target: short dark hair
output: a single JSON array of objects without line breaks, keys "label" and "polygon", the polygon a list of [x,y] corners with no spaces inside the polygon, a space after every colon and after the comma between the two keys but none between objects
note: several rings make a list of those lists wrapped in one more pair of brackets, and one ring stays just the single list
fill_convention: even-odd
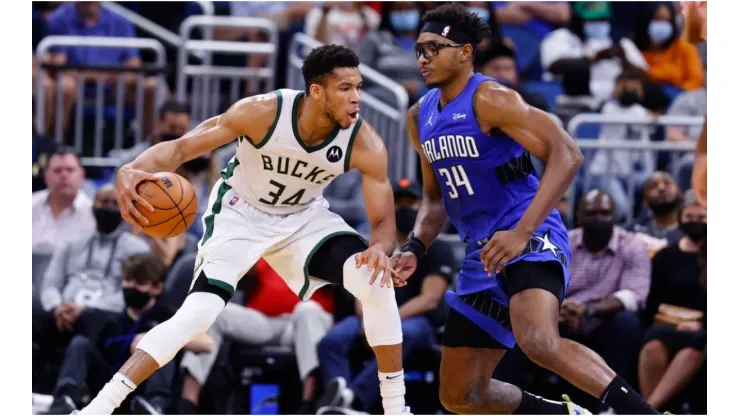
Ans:
[{"label": "short dark hair", "polygon": [[190,114],[190,106],[188,103],[182,102],[175,100],[169,100],[162,104],[159,110],[159,120],[163,120],[168,113],[185,113]]},{"label": "short dark hair", "polygon": [[485,65],[492,60],[501,57],[507,57],[516,60],[516,54],[514,50],[507,45],[501,42],[495,42],[487,48],[476,51],[474,63],[476,67]]},{"label": "short dark hair", "polygon": [[142,284],[149,282],[153,284],[164,282],[166,277],[167,269],[160,257],[152,253],[137,253],[124,260],[121,267],[122,280],[135,281]]},{"label": "short dark hair", "polygon": [[468,35],[474,42],[473,47],[477,46],[483,40],[492,36],[491,26],[482,19],[475,13],[470,12],[465,6],[460,3],[448,3],[435,8],[425,13],[422,19],[422,26],[428,22],[432,21],[456,26],[464,29],[466,35]]},{"label": "short dark hair", "polygon": [[80,165],[81,165],[80,155],[75,148],[68,146],[62,146],[57,146],[53,153],[49,157],[49,161],[54,156],[62,156],[71,155],[75,157]]},{"label": "short dark hair", "polygon": [[338,45],[325,45],[320,47],[313,49],[303,61],[302,72],[307,92],[311,85],[316,83],[326,86],[326,77],[331,74],[334,69],[339,68],[358,68],[360,63],[358,56],[351,49]]}]

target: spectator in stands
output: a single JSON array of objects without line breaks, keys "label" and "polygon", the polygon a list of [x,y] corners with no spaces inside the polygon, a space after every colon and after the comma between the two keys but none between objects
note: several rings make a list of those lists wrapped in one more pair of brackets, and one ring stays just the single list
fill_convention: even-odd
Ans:
[{"label": "spectator in stands", "polygon": [[305,33],[325,44],[336,44],[345,46],[353,50],[358,50],[361,39],[369,33],[376,30],[380,22],[380,16],[376,11],[360,2],[323,2],[320,6],[316,6],[307,14]]},{"label": "spectator in stands", "polygon": [[[623,220],[634,208],[631,203],[633,195],[628,194],[629,186],[629,180],[633,182],[634,189],[640,189],[649,174],[655,170],[656,163],[655,156],[651,151],[640,152],[625,150],[598,150],[595,155],[589,169],[591,174],[595,176],[597,186],[608,192],[615,202],[618,219]],[[645,98],[645,83],[635,71],[627,70],[619,76],[612,94],[613,99],[605,103],[600,114],[642,118],[652,115],[642,104]],[[611,141],[623,141],[627,140],[649,142],[651,138],[651,126],[646,126],[627,124],[608,124],[601,127],[599,139]],[[611,175],[607,175],[607,169],[611,169]]]},{"label": "spectator in stands", "polygon": [[[57,7],[47,20],[47,35],[125,37],[132,38],[136,36],[134,26],[126,19],[106,9],[102,8],[100,2],[70,2]],[[67,64],[93,66],[107,66],[122,65],[128,67],[138,67],[142,64],[136,48],[119,48],[85,47],[60,47],[51,49],[50,63],[58,65]],[[77,97],[77,79],[76,71],[65,71],[60,74],[49,74],[46,98],[47,132],[53,131],[53,117],[63,117],[64,132],[68,124],[69,113]],[[144,94],[143,113],[141,119],[143,135],[149,135],[154,125],[156,91],[159,85],[157,77],[146,77],[143,83]],[[122,74],[126,88],[126,98],[128,102],[135,102],[136,96],[137,74]],[[63,99],[63,114],[55,114],[56,84],[62,83]],[[82,79],[86,84],[97,82],[99,72],[95,71],[82,71]],[[114,86],[119,77],[115,74],[103,75],[106,84]],[[167,94],[166,86],[162,86],[163,93]]]},{"label": "spectator in stands", "polygon": [[642,328],[638,313],[644,306],[650,284],[650,261],[647,248],[635,235],[616,225],[615,205],[608,194],[598,190],[593,190],[584,196],[580,203],[578,215],[581,227],[569,232],[570,247],[572,252],[571,267],[572,278],[565,294],[560,316],[562,335],[577,340],[597,352],[617,374],[629,382],[635,380],[635,372],[642,333]]},{"label": "spectator in stands", "polygon": [[513,49],[515,47],[511,39],[502,37],[500,28],[492,2],[463,2],[470,12],[477,14],[479,18],[488,23],[491,29],[491,37],[483,40],[476,46],[476,51],[483,51],[488,49],[493,44],[502,42]]},{"label": "spectator in stands", "polygon": [[652,238],[642,240],[647,244],[651,252],[657,252],[665,246],[675,244],[682,238],[683,234],[679,228],[679,210],[683,196],[674,179],[667,172],[656,171],[649,176],[644,185],[643,192],[645,202],[650,211],[650,215],[637,221],[632,227],[632,231]]},{"label": "spectator in stands", "polygon": [[382,2],[381,21],[378,31],[369,34],[362,40],[358,55],[363,63],[398,81],[408,92],[410,99],[410,103],[417,100],[426,93],[425,82],[419,71],[414,48],[420,28],[421,17],[425,10],[424,6],[420,3],[414,2]]},{"label": "spectator in stands", "polygon": [[515,51],[503,43],[499,42],[493,44],[488,48],[477,53],[475,59],[476,72],[480,72],[484,75],[494,78],[499,82],[517,91],[528,104],[546,112],[550,111],[547,103],[543,97],[536,93],[521,88],[516,63]]},{"label": "spectator in stands", "polygon": [[542,39],[555,28],[567,25],[571,16],[571,11],[567,2],[515,2],[497,1],[493,2],[498,22],[504,25],[518,25],[523,26],[528,29]]},{"label": "spectator in stands", "polygon": [[[85,238],[95,230],[95,220],[92,209],[93,202],[81,189],[84,178],[84,170],[77,155],[73,149],[66,148],[58,149],[48,157],[48,164],[44,161],[47,157],[39,148],[39,153],[34,156],[38,158],[39,170],[45,163],[47,165],[43,174],[47,189],[34,192],[32,196],[32,249],[34,253],[51,254],[69,242],[79,238]],[[34,172],[38,166],[34,164]]]},{"label": "spectator in stands", "polygon": [[[87,385],[88,394],[95,395],[130,356],[143,336],[156,325],[169,319],[174,313],[158,301],[163,292],[167,268],[155,254],[142,253],[134,255],[126,259],[121,266],[122,274],[121,285],[126,306],[125,311],[109,316],[97,337],[92,339],[82,335],[75,335],[66,351],[54,392],[54,400],[48,412],[50,414],[68,414],[76,409],[81,403],[83,385]],[[176,369],[174,362],[170,362],[155,372],[153,376],[137,392],[141,393],[149,404],[161,414],[167,410],[170,399],[172,383]],[[204,334],[184,347],[195,352],[210,352],[213,348],[213,341]],[[129,405],[125,402],[120,408],[128,410]]]},{"label": "spectator in stands", "polygon": [[[123,293],[120,286],[122,261],[132,255],[150,250],[144,241],[119,227],[122,221],[118,206],[116,188],[109,183],[100,188],[96,194],[92,208],[97,230],[91,234],[79,234],[79,239],[65,244],[55,251],[44,277],[41,289],[41,305],[43,309],[33,317],[34,340],[43,339],[45,343],[56,336],[63,345],[71,333],[86,333],[90,326],[97,323],[97,310],[105,310],[113,312],[121,312],[125,307]],[[87,315],[91,316],[90,322],[86,319]]]},{"label": "spectator in stands", "polygon": [[695,46],[682,39],[676,21],[676,10],[666,3],[653,3],[649,9],[639,17],[635,37],[635,43],[642,53],[649,66],[645,71],[648,79],[654,82],[669,84],[687,90],[697,89],[704,85],[704,72],[698,50]]},{"label": "spectator in stands", "polygon": [[592,110],[597,108],[605,100],[612,96],[616,78],[622,72],[625,60],[634,66],[647,69],[647,64],[636,46],[628,38],[613,40],[611,35],[610,2],[573,2],[572,7],[572,15],[567,27],[555,30],[544,38],[540,48],[542,64],[544,69],[554,75],[562,75],[564,91],[567,96],[576,97],[578,101]]},{"label": "spectator in stands", "polygon": [[362,190],[362,181],[361,174],[357,171],[351,171],[343,175],[336,177],[328,187],[324,190],[324,196],[329,203],[329,209],[333,212],[341,216],[345,221],[349,225],[362,235],[369,236],[370,228],[365,208],[365,202]]},{"label": "spectator in stands", "polygon": [[215,348],[208,354],[197,354],[186,352],[181,365],[186,371],[182,393],[181,414],[196,414],[201,388],[206,382],[217,357],[218,350],[226,337],[238,342],[256,346],[271,344],[276,345],[290,345],[294,347],[300,376],[303,383],[303,402],[298,414],[312,413],[312,404],[316,389],[316,377],[319,363],[315,346],[333,324],[333,299],[329,287],[324,287],[315,292],[311,300],[302,303],[265,260],[260,259],[239,285],[246,285],[246,302],[243,306],[230,301],[207,333],[214,340]]},{"label": "spectator in stands", "polygon": [[[409,357],[412,352],[429,348],[433,342],[437,328],[443,324],[444,314],[442,298],[452,279],[452,273],[455,266],[451,248],[440,240],[431,245],[421,264],[408,281],[408,285],[396,289],[396,298],[402,323],[403,335],[403,358]],[[377,375],[378,370],[375,358],[368,364],[353,378],[350,372],[349,352],[355,347],[362,345],[363,334],[362,313],[359,303],[356,303],[356,315],[349,316],[334,326],[319,344],[318,351],[323,379],[328,382],[324,394],[317,402],[317,408],[336,407],[342,409],[369,410],[380,397],[380,393]],[[396,221],[399,247],[405,242],[414,225],[421,199],[421,187],[406,178],[394,184],[394,196],[396,208]]]},{"label": "spectator in stands", "polygon": [[32,171],[32,192],[40,191],[47,188],[44,178],[47,167],[51,156],[56,153],[59,144],[54,140],[38,132],[36,128],[36,108],[34,99],[32,109],[32,149],[33,154]]},{"label": "spectator in stands", "polygon": [[706,238],[707,223],[706,210],[697,203],[692,192],[688,192],[680,216],[680,226],[686,236],[677,243],[670,245],[656,254],[653,260],[652,282],[645,312],[646,321],[653,324],[647,330],[639,361],[639,377],[641,393],[655,409],[664,408],[670,400],[688,385],[706,361],[707,324],[706,313],[707,309],[706,288],[701,284],[699,258],[700,248]]},{"label": "spectator in stands", "polygon": [[[673,100],[665,115],[676,116],[702,117],[706,115],[707,99],[706,88],[702,87],[694,90],[682,92]],[[665,140],[673,142],[697,142],[702,131],[702,125],[688,127],[682,126],[671,126],[666,129]],[[679,161],[673,167],[673,172],[677,179],[680,188],[686,190],[690,188],[692,171],[695,158],[693,151],[681,157]]]}]

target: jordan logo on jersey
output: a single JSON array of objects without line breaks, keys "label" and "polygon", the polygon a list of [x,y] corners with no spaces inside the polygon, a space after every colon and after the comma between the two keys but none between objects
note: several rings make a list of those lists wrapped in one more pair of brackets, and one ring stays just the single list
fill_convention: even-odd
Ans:
[{"label": "jordan logo on jersey", "polygon": [[279,156],[280,157],[274,157],[262,154],[261,156],[263,163],[263,169],[267,171],[274,171],[280,174],[306,180],[307,181],[319,185],[332,179],[335,175],[331,174],[327,175],[325,170],[317,166],[313,166],[309,172],[309,164],[301,160],[291,160],[291,158]]},{"label": "jordan logo on jersey", "polygon": [[327,160],[333,163],[340,161],[342,157],[342,153],[343,153],[341,148],[337,146],[332,146],[327,152],[326,157],[327,155]]}]

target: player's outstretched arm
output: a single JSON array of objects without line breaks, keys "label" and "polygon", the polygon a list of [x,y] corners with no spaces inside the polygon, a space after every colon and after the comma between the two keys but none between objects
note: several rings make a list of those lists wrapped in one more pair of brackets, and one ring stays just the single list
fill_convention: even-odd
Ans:
[{"label": "player's outstretched arm", "polygon": [[372,285],[380,270],[384,272],[383,279],[383,285],[392,285],[392,270],[388,256],[392,253],[395,247],[396,237],[395,211],[392,187],[387,175],[388,164],[387,151],[381,138],[375,129],[364,121],[357,135],[350,161],[350,167],[358,169],[362,176],[362,186],[368,218],[371,228],[370,249],[358,257],[358,266],[365,263],[374,270],[370,281]]},{"label": "player's outstretched arm", "polygon": [[229,143],[240,136],[245,135],[254,140],[261,140],[266,134],[277,110],[277,100],[275,94],[267,94],[243,99],[234,104],[223,114],[206,120],[179,139],[159,143],[149,148],[130,163],[120,168],[117,175],[118,200],[123,218],[137,228],[140,224],[147,225],[148,221],[133,204],[134,200],[143,208],[153,212],[151,205],[135,191],[138,184],[146,180],[157,180],[153,173],[165,171],[174,171],[182,164]]},{"label": "player's outstretched arm", "polygon": [[570,135],[557,125],[550,115],[525,103],[515,91],[487,81],[477,91],[474,102],[479,125],[484,132],[499,129],[516,141],[532,154],[546,162],[546,167],[543,173],[540,186],[530,205],[517,225],[518,229],[530,235],[539,227],[565,193],[584,161],[583,155],[575,142]]}]

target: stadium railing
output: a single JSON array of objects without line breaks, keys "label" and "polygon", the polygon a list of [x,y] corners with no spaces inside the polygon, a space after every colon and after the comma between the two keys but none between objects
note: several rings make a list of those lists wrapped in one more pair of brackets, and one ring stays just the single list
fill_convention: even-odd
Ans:
[{"label": "stadium railing", "polygon": [[[395,99],[393,106],[385,103],[376,97],[366,92],[362,93],[361,112],[362,116],[376,129],[385,142],[388,151],[389,175],[393,181],[406,177],[415,177],[418,163],[418,156],[407,138],[406,123],[406,113],[408,109],[408,95],[404,88],[396,82],[364,64],[360,64],[359,68],[363,77],[379,87],[389,92]],[[304,57],[314,48],[322,46],[321,42],[302,33],[297,33],[292,39],[288,55],[287,88],[303,90],[305,86],[301,71]]]},{"label": "stadium railing", "polygon": [[[595,138],[581,138],[576,141],[579,147],[587,156],[587,160],[580,172],[579,177],[570,187],[569,198],[570,212],[574,212],[577,197],[576,187],[580,186],[584,190],[589,190],[595,182],[594,174],[590,168],[592,159],[591,155],[601,150],[607,157],[607,165],[603,176],[607,181],[617,176],[618,172],[614,171],[614,160],[616,155],[627,151],[630,158],[637,152],[649,152],[650,156],[657,159],[659,153],[664,152],[670,156],[671,164],[675,164],[682,154],[695,152],[696,142],[678,142],[627,140],[603,140]],[[704,117],[674,116],[662,116],[657,118],[614,115],[608,115],[584,113],[574,116],[567,125],[567,131],[575,138],[580,127],[587,124],[606,125],[624,124],[638,126],[674,126],[693,127],[703,125]],[[630,208],[634,207],[637,184],[635,180],[626,180],[626,193]],[[631,209],[627,213],[627,221],[630,222],[635,218]]]},{"label": "stadium railing", "polygon": [[[190,97],[191,115],[194,121],[201,121],[220,113],[225,102],[222,98],[222,81],[231,81],[228,85],[229,94],[228,103],[236,102],[241,96],[241,82],[251,80],[260,80],[265,82],[268,91],[275,89],[275,84],[279,35],[277,27],[270,19],[238,17],[196,15],[185,18],[180,27],[181,42],[178,50],[176,95],[179,101]],[[211,40],[212,29],[218,27],[253,29],[266,33],[266,42],[219,41]],[[263,54],[268,56],[268,67],[224,66],[214,64],[213,53],[222,53],[234,55]],[[202,54],[203,58],[199,64],[190,64],[187,57],[191,54]],[[201,28],[204,40],[192,39],[194,28]],[[192,80],[192,92],[188,95],[188,80]]]},{"label": "stadium railing", "polygon": [[[70,128],[74,128],[74,147],[79,152],[83,152],[83,120],[87,111],[92,110],[95,119],[94,126],[93,159],[89,161],[99,165],[109,165],[104,160],[104,131],[106,119],[114,119],[114,148],[123,148],[124,128],[125,120],[140,120],[133,124],[134,136],[137,144],[143,140],[141,117],[143,113],[144,93],[144,75],[152,75],[158,78],[155,101],[157,108],[161,105],[165,84],[164,77],[166,70],[166,56],[164,46],[158,40],[145,38],[96,37],[80,36],[47,36],[39,44],[35,52],[39,68],[61,75],[66,71],[76,71],[77,78],[76,107],[70,119]],[[52,65],[43,63],[50,50],[55,47],[135,48],[141,50],[151,50],[154,54],[155,63],[151,64],[142,64],[138,69],[121,65],[101,66],[73,65]],[[45,99],[47,92],[44,85],[44,78],[39,75],[35,88],[36,112],[36,126],[39,131],[43,131],[45,116]],[[53,137],[59,142],[64,141],[63,122],[63,104],[62,83],[58,82],[55,104],[56,113]],[[123,74],[136,73],[136,96],[134,105],[135,115],[130,113],[131,108],[124,102],[124,86]],[[97,71],[97,79],[94,89],[94,99],[88,101],[82,71]],[[108,72],[116,75],[114,95],[115,103],[113,107],[106,103],[106,88],[105,77]],[[92,107],[88,106],[88,102],[95,102]]]}]

